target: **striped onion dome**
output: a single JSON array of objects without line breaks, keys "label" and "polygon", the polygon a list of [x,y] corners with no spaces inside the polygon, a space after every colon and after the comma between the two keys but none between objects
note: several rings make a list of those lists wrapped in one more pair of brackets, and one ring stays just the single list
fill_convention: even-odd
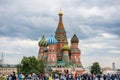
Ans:
[{"label": "striped onion dome", "polygon": [[53,35],[51,35],[48,40],[48,44],[56,44],[57,42],[57,41]]},{"label": "striped onion dome", "polygon": [[69,51],[70,50],[69,46],[65,43],[62,48],[63,51]]},{"label": "striped onion dome", "polygon": [[44,36],[44,34],[38,44],[40,46],[46,46],[44,47],[48,46],[48,44]]}]

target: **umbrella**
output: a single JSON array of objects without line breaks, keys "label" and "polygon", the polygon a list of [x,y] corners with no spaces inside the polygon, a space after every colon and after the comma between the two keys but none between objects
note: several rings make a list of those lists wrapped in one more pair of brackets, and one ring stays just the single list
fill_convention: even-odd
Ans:
[{"label": "umbrella", "polygon": [[19,74],[18,78],[19,77],[21,79],[25,78],[24,74]]}]

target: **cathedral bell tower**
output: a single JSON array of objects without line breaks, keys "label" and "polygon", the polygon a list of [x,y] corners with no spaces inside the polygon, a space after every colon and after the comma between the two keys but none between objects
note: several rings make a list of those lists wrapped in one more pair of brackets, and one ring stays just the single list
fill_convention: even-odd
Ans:
[{"label": "cathedral bell tower", "polygon": [[62,52],[62,48],[65,43],[67,42],[68,44],[67,39],[66,32],[64,28],[63,21],[62,23],[62,18],[63,14],[61,10],[60,9],[59,16],[59,21],[57,29],[55,33],[55,37],[57,41],[57,53],[58,51],[57,56],[58,60],[62,60],[62,56],[63,56]]}]

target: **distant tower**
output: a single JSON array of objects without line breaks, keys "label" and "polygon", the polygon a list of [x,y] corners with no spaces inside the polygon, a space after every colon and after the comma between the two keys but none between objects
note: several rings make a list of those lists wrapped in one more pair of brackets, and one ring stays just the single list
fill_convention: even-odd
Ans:
[{"label": "distant tower", "polygon": [[63,57],[62,51],[63,50],[61,50],[63,45],[65,45],[63,44],[67,42],[66,30],[65,32],[64,26],[62,20],[62,18],[63,14],[61,10],[60,9],[59,16],[59,21],[57,29],[55,33],[56,33],[55,36],[55,37],[57,40],[57,49],[58,55],[57,53],[58,60],[62,60],[62,55]]},{"label": "distant tower", "polygon": [[1,56],[0,64],[4,64],[4,57],[3,52]]},{"label": "distant tower", "polygon": [[53,35],[52,34],[48,40],[49,47],[48,45],[49,49],[48,50],[48,54],[47,63],[49,67],[55,66],[57,63],[57,45],[56,44],[57,42]]},{"label": "distant tower", "polygon": [[2,52],[2,64],[4,64],[4,56]]},{"label": "distant tower", "polygon": [[115,70],[115,63],[112,63],[112,69]]},{"label": "distant tower", "polygon": [[82,67],[81,61],[80,60],[80,56],[81,52],[79,48],[78,47],[79,40],[74,32],[74,35],[71,40],[71,49],[70,53],[71,51],[70,57],[71,55],[71,59],[73,63],[74,64],[78,67]]},{"label": "distant tower", "polygon": [[44,34],[38,44],[40,48],[39,47],[38,59],[41,60],[43,59],[44,51],[44,50],[48,45],[48,44],[44,36]]}]

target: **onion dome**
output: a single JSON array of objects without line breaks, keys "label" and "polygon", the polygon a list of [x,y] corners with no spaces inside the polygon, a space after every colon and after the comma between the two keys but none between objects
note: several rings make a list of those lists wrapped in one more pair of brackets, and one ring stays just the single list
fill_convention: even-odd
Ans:
[{"label": "onion dome", "polygon": [[68,45],[66,44],[64,44],[62,48],[63,51],[69,51],[70,49]]},{"label": "onion dome", "polygon": [[48,46],[48,44],[44,36],[44,34],[38,44],[40,46],[46,46],[44,47]]},{"label": "onion dome", "polygon": [[53,35],[51,35],[48,40],[48,44],[56,44],[57,42],[57,41]]},{"label": "onion dome", "polygon": [[79,41],[79,40],[76,35],[75,33],[71,40],[71,43],[78,43]]},{"label": "onion dome", "polygon": [[44,52],[48,52],[48,48],[46,48],[48,47],[44,48]]}]

